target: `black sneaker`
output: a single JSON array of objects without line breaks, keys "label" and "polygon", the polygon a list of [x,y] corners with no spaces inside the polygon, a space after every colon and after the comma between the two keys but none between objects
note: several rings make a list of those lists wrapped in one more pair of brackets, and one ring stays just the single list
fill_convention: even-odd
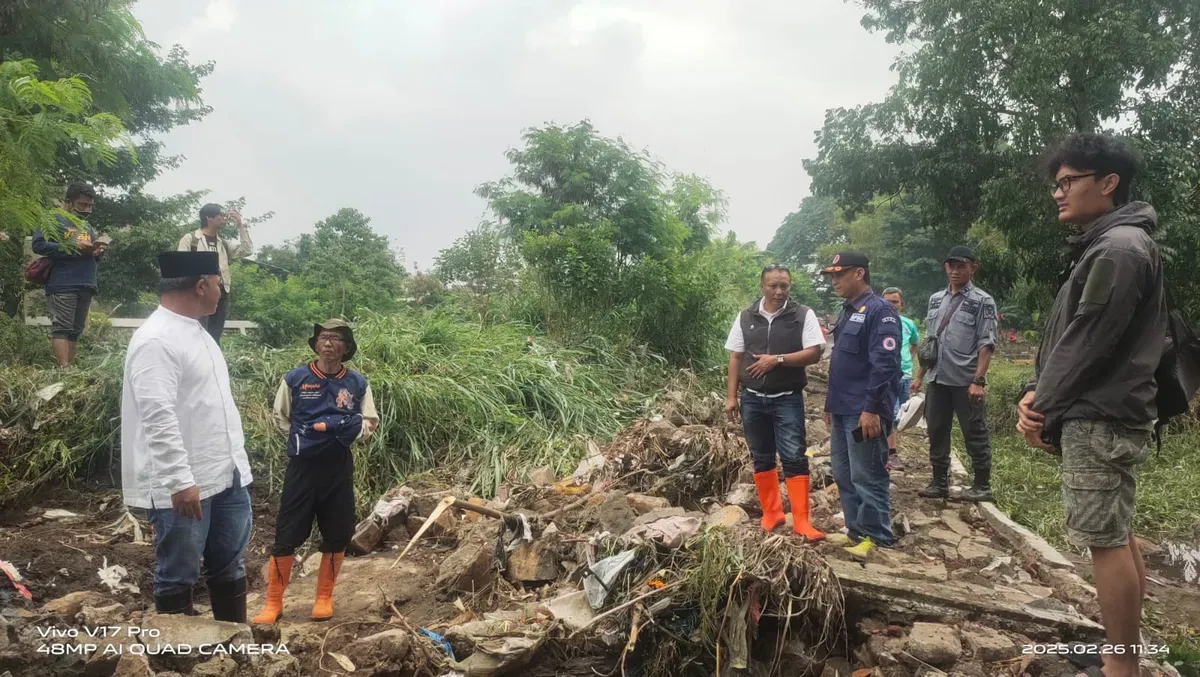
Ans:
[{"label": "black sneaker", "polygon": [[993,494],[990,489],[986,487],[982,488],[972,486],[972,487],[963,490],[961,496],[961,500],[965,502],[977,503],[988,502],[994,502]]},{"label": "black sneaker", "polygon": [[947,499],[949,495],[948,486],[934,482],[918,492],[918,497],[929,499]]}]

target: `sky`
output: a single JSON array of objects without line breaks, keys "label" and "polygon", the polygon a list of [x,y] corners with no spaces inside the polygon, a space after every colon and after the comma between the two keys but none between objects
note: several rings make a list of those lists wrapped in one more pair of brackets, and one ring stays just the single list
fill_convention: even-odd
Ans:
[{"label": "sky", "polygon": [[216,202],[246,197],[246,216],[273,211],[276,217],[252,230],[256,245],[277,244],[305,232],[341,207],[356,207],[402,252],[406,265],[428,269],[440,251],[488,216],[485,202],[471,192],[479,184],[503,177],[510,170],[503,152],[519,144],[522,130],[547,123],[572,124],[587,117],[601,133],[647,150],[671,171],[702,175],[729,199],[728,230],[765,248],[782,219],[808,194],[809,179],[801,163],[816,154],[815,138],[827,110],[881,100],[896,80],[890,68],[899,50],[860,26],[862,12],[853,2],[823,0],[144,0],[133,7],[149,38],[163,46],[183,44],[193,62],[215,61],[215,71],[202,81],[204,103],[214,109],[205,119],[162,136],[168,152],[186,157],[183,165],[157,179],[148,190],[163,195],[204,188]]}]

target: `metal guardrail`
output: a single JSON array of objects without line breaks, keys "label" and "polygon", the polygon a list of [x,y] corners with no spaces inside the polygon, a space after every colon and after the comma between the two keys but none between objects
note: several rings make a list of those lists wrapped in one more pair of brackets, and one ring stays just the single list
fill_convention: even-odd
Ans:
[{"label": "metal guardrail", "polygon": [[[145,322],[145,318],[109,318],[108,321],[114,328],[135,329],[141,326]],[[259,329],[258,325],[252,321],[238,320],[227,320],[224,327],[228,330],[235,330],[244,335],[251,329]],[[29,326],[51,326],[51,318],[43,316],[25,318],[25,324]]]}]

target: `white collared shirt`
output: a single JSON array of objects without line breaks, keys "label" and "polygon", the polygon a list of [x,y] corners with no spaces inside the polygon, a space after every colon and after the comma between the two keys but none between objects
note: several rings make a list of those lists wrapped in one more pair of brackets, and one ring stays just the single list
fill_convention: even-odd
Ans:
[{"label": "white collared shirt", "polygon": [[232,395],[227,365],[219,347],[197,320],[180,315],[160,306],[132,336],[125,361],[121,406],[122,486],[126,506],[145,508],[171,508],[171,495],[194,485],[204,500],[232,486],[235,468],[244,487],[253,480],[244,445],[243,425]]}]

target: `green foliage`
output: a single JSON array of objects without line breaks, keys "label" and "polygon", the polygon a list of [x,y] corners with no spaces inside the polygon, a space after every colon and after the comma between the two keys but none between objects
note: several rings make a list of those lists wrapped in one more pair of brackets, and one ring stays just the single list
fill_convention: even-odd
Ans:
[{"label": "green foliage", "polygon": [[804,199],[797,210],[787,215],[777,230],[767,249],[778,258],[778,262],[797,268],[822,263],[815,258],[821,246],[845,244],[835,236],[835,228],[838,218],[838,212],[836,202],[828,197],[810,196]]},{"label": "green foliage", "polygon": [[441,251],[435,262],[434,276],[446,284],[461,284],[474,294],[481,295],[509,292],[514,288],[520,262],[518,253],[514,251],[511,243],[494,224],[484,223],[456,240],[452,246]]},{"label": "green foliage", "polygon": [[[476,193],[488,200],[502,231],[529,267],[521,293],[536,295],[536,307],[524,299],[516,309],[560,341],[577,342],[599,334],[617,342],[631,340],[678,363],[712,356],[721,339],[727,316],[756,285],[743,285],[759,257],[732,241],[714,241],[713,236],[725,217],[725,197],[697,175],[666,175],[659,164],[646,154],[633,151],[622,140],[604,138],[586,120],[570,127],[551,125],[524,133],[525,146],[506,153],[514,168],[510,177],[481,186]],[[440,267],[453,279],[465,281],[472,276],[456,271],[473,269],[458,262],[464,259],[479,261],[473,267],[491,275],[501,244],[488,242],[483,231],[444,252]],[[477,246],[474,260],[468,256],[473,237]]]},{"label": "green foliage", "polygon": [[[903,195],[917,206],[934,239],[943,243],[973,242],[989,246],[980,283],[1002,299],[1017,282],[1016,271],[1027,274],[1024,284],[1051,290],[1064,263],[1056,245],[1064,235],[1054,216],[1053,203],[1034,162],[1047,146],[1067,132],[1113,129],[1131,136],[1148,160],[1147,170],[1134,195],[1152,201],[1167,227],[1161,238],[1170,255],[1168,278],[1193,311],[1200,311],[1200,281],[1188,269],[1200,249],[1200,167],[1195,163],[1200,141],[1200,7],[1188,0],[1144,4],[1107,0],[1081,4],[1072,0],[950,0],[914,3],[901,0],[865,0],[864,26],[912,49],[896,61],[900,81],[883,103],[829,111],[818,139],[818,157],[806,163],[816,194],[832,197],[849,210],[848,218],[880,196]],[[1046,307],[1052,297],[1041,294],[1026,296],[1027,311]]]},{"label": "green foliage", "polygon": [[0,61],[0,230],[17,239],[52,220],[46,205],[51,194],[46,176],[61,149],[70,147],[90,166],[115,162],[116,144],[129,142],[119,119],[108,113],[91,113],[91,92],[79,77],[68,77],[56,80],[40,80],[39,71],[33,60]]},{"label": "green foliage", "polygon": [[312,322],[330,317],[356,318],[368,309],[380,313],[390,313],[400,308],[406,273],[391,250],[388,238],[370,229],[370,220],[354,209],[344,208],[316,225],[315,230],[281,246],[264,248],[258,258],[258,262],[282,272],[278,276],[255,266],[235,266],[231,316],[258,322],[264,329],[262,337],[269,345],[280,346],[305,334]]},{"label": "green foliage", "polygon": [[[405,475],[448,464],[472,469],[473,490],[490,496],[499,482],[544,464],[569,473],[583,453],[587,438],[605,439],[640,410],[648,395],[638,389],[666,381],[656,364],[634,355],[611,353],[609,345],[593,350],[563,348],[543,339],[527,348],[530,327],[515,324],[479,325],[436,312],[363,317],[354,327],[360,349],[352,365],[370,380],[382,421],[373,439],[356,451],[356,486],[360,501],[368,505],[382,492],[404,481]],[[80,368],[65,372],[48,367],[45,353],[37,357],[38,366],[4,360],[0,365],[0,417],[7,429],[0,441],[0,493],[7,501],[47,480],[70,479],[90,467],[103,467],[116,449],[124,350],[121,342],[81,343]],[[243,417],[249,454],[258,479],[277,491],[286,462],[285,443],[271,421],[271,404],[280,380],[287,371],[313,357],[305,341],[293,341],[286,350],[268,349],[235,335],[223,342],[236,401]],[[47,403],[38,402],[37,390],[61,381],[65,388]],[[0,338],[26,331],[0,316]]]}]

